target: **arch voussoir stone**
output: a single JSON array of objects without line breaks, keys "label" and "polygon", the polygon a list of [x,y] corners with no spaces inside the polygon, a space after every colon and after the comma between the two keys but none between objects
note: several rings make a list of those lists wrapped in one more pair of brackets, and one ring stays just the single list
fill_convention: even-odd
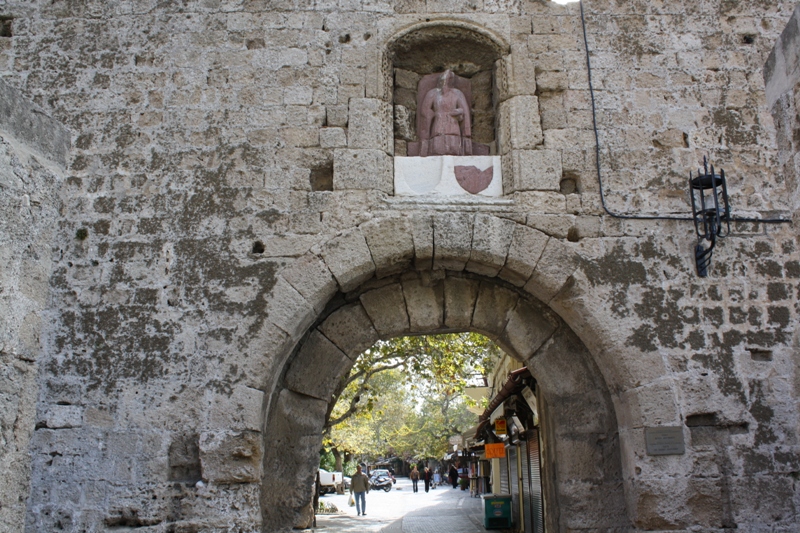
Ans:
[{"label": "arch voussoir stone", "polygon": [[288,268],[282,271],[281,276],[311,304],[317,313],[321,312],[330,298],[334,296],[338,289],[337,281],[323,260],[315,254],[308,254],[299,258]]},{"label": "arch voussoir stone", "polygon": [[522,361],[527,361],[550,337],[556,329],[557,325],[546,317],[545,312],[540,308],[535,307],[521,298],[514,309],[510,314],[507,324],[500,338],[504,344],[510,346]]},{"label": "arch voussoir stone", "polygon": [[339,382],[341,376],[348,373],[354,362],[332,342],[319,331],[315,329],[311,332],[290,364],[283,382],[290,390],[326,401],[330,400]]},{"label": "arch voussoir stone", "polygon": [[444,287],[441,281],[432,283],[428,280],[418,278],[402,280],[402,285],[409,321],[410,330],[420,332],[436,331],[444,325]]},{"label": "arch voussoir stone", "polygon": [[509,246],[504,266],[499,272],[498,277],[518,287],[523,287],[531,277],[550,237],[539,231],[522,224],[515,224],[511,242]]},{"label": "arch voussoir stone", "polygon": [[361,295],[360,300],[372,323],[381,338],[387,338],[409,332],[409,319],[406,309],[405,297],[401,286],[396,283],[369,291]]},{"label": "arch voussoir stone", "polygon": [[328,242],[322,249],[321,254],[327,266],[337,281],[342,292],[349,292],[372,277],[375,272],[375,267],[369,247],[363,234],[360,229],[356,228]]},{"label": "arch voussoir stone", "polygon": [[433,215],[433,231],[434,255],[433,268],[455,271],[462,271],[469,260],[472,248],[472,241],[474,217],[472,214],[456,213],[445,213]]},{"label": "arch voussoir stone", "polygon": [[380,338],[371,321],[366,311],[359,301],[355,303],[343,306],[327,317],[318,329],[344,353],[354,360]]},{"label": "arch voussoir stone", "polygon": [[411,230],[411,224],[407,217],[391,217],[377,219],[364,223],[360,227],[366,239],[375,267],[376,278],[381,278],[407,270],[408,266],[414,257],[414,242]]},{"label": "arch voussoir stone", "polygon": [[414,267],[418,270],[431,270],[433,267],[434,251],[434,235],[433,216],[424,214],[414,214],[409,219],[414,247]]},{"label": "arch voussoir stone", "polygon": [[573,272],[580,267],[580,257],[573,248],[562,241],[550,237],[545,247],[528,282],[524,285],[524,290],[546,303],[550,302],[553,298],[563,287]]},{"label": "arch voussoir stone", "polygon": [[481,282],[472,319],[472,327],[496,339],[500,333],[505,330],[509,317],[509,311],[515,308],[519,299],[519,295],[513,291],[493,283]]},{"label": "arch voussoir stone", "polygon": [[287,281],[283,277],[278,277],[275,285],[267,297],[268,301],[266,312],[269,321],[285,332],[293,339],[298,340],[303,336],[315,319],[316,313],[313,306]]},{"label": "arch voussoir stone", "polygon": [[475,218],[474,223],[470,257],[466,265],[466,270],[478,274],[494,278],[504,266],[516,225],[514,221],[493,216],[478,214]]},{"label": "arch voussoir stone", "polygon": [[480,286],[480,282],[472,279],[452,276],[447,276],[444,281],[444,290],[445,312],[444,322],[446,327],[450,329],[465,330],[471,327],[476,302]]}]

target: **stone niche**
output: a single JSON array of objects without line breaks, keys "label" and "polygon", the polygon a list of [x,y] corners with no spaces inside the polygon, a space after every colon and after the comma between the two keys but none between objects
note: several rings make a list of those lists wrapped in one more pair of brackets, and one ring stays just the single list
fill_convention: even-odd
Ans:
[{"label": "stone niche", "polygon": [[[394,176],[395,194],[400,196],[431,195],[453,196],[458,195],[503,196],[500,158],[497,154],[496,129],[496,99],[494,95],[495,65],[502,54],[497,44],[488,37],[470,28],[446,25],[434,25],[411,31],[395,41],[389,52],[392,63],[394,130]],[[466,95],[470,105],[471,141],[464,141],[469,145],[464,154],[434,155],[419,157],[421,140],[418,109],[424,99],[424,92],[435,86],[435,78],[449,69],[456,76],[454,85]]]}]

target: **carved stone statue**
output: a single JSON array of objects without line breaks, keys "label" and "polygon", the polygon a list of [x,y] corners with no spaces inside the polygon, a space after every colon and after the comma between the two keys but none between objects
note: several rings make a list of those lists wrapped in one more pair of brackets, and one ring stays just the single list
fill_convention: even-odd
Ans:
[{"label": "carved stone statue", "polygon": [[408,156],[457,155],[488,155],[489,151],[487,146],[472,142],[471,137],[471,85],[468,79],[457,76],[449,69],[442,73],[424,76],[418,84],[417,105],[417,133],[419,142],[408,142]]},{"label": "carved stone statue", "polygon": [[447,69],[438,79],[437,87],[427,92],[418,111],[421,121],[420,133],[421,149],[420,155],[463,155],[471,153],[471,146],[465,151],[464,140],[471,138],[471,118],[470,107],[464,94],[458,89],[454,87],[454,73]]}]

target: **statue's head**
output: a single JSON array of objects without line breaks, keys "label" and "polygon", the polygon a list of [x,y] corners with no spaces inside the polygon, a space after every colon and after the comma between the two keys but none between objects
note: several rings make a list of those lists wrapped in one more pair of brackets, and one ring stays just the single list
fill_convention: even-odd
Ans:
[{"label": "statue's head", "polygon": [[451,88],[453,87],[454,78],[454,74],[451,70],[447,69],[440,76],[438,80],[438,86],[440,89]]}]

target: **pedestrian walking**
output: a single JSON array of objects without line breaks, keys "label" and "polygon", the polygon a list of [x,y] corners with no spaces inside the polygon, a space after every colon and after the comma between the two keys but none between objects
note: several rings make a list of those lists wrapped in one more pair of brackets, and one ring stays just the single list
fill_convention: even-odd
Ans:
[{"label": "pedestrian walking", "polygon": [[413,490],[414,493],[418,492],[418,482],[420,478],[420,474],[416,465],[415,465],[412,470],[410,474],[410,478],[412,482]]},{"label": "pedestrian walking", "polygon": [[442,477],[440,472],[438,470],[434,472],[433,482],[432,486],[434,489],[439,485],[441,485],[442,481]]},{"label": "pedestrian walking", "polygon": [[425,466],[423,474],[424,481],[425,491],[427,494],[429,491],[432,478],[432,474],[429,468]]},{"label": "pedestrian walking", "polygon": [[365,508],[366,510],[365,494],[369,492],[370,484],[368,477],[362,473],[362,466],[358,464],[356,473],[351,477],[350,493],[354,495],[358,515],[366,515]]},{"label": "pedestrian walking", "polygon": [[457,488],[458,480],[458,471],[452,463],[449,469],[449,478],[453,488]]}]

